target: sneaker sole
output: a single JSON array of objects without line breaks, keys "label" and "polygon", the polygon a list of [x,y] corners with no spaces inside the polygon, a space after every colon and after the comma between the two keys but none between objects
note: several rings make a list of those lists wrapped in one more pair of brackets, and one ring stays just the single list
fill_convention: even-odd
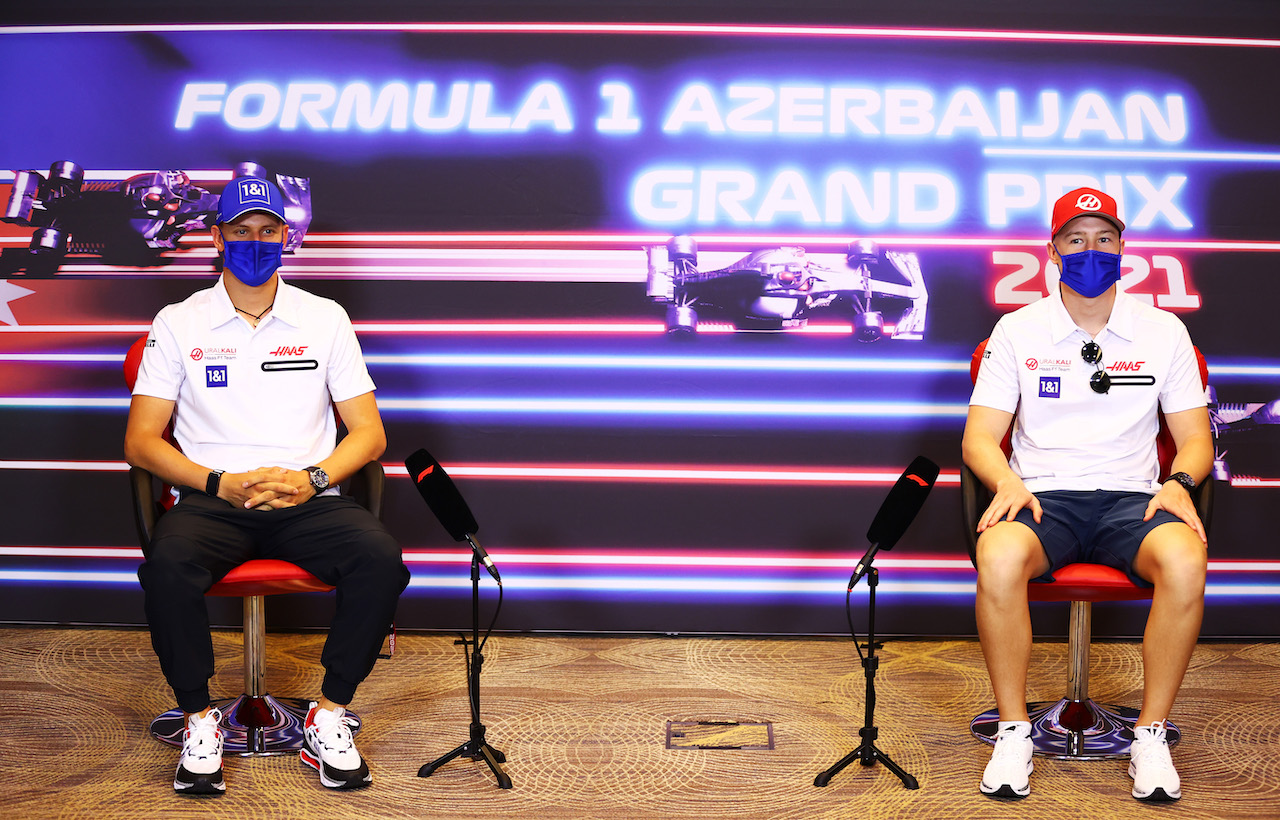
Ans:
[{"label": "sneaker sole", "polygon": [[175,779],[173,785],[175,793],[186,796],[209,797],[217,797],[225,794],[225,782],[221,780],[214,782],[206,780],[200,780],[190,783],[183,782]]},{"label": "sneaker sole", "polygon": [[998,789],[990,790],[985,783],[980,784],[980,791],[989,797],[1001,799],[1022,799],[1029,796],[1030,790],[1029,785],[1025,792],[1018,792],[1010,784],[1002,784]]},{"label": "sneaker sole", "polygon": [[337,790],[348,790],[369,787],[372,783],[371,773],[366,772],[363,776],[358,776],[348,780],[334,780],[327,775],[321,762],[304,747],[300,752],[300,761],[305,765],[315,770],[319,773],[321,784],[327,788]]}]

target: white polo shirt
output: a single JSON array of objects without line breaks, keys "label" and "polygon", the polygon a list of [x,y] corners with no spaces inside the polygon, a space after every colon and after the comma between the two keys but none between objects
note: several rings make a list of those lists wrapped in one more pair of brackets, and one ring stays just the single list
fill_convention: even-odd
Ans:
[{"label": "white polo shirt", "polygon": [[1088,385],[1096,367],[1083,361],[1082,346],[1092,338],[1073,322],[1057,290],[1050,296],[1002,317],[991,334],[969,403],[1015,413],[1010,466],[1032,492],[1055,490],[1107,490],[1155,493],[1159,488],[1156,442],[1158,408],[1167,414],[1205,406],[1205,396],[1192,343],[1182,322],[1173,315],[1145,304],[1119,291],[1107,324],[1095,340],[1103,350],[1101,362],[1113,380],[1108,394],[1097,394]]},{"label": "white polo shirt", "polygon": [[343,307],[280,281],[272,311],[254,328],[234,307],[221,279],[218,283],[160,311],[153,323],[133,392],[176,402],[173,435],[186,456],[198,464],[235,473],[269,465],[301,470],[328,457],[336,447],[336,423],[330,401],[340,402],[375,390],[349,319]]}]

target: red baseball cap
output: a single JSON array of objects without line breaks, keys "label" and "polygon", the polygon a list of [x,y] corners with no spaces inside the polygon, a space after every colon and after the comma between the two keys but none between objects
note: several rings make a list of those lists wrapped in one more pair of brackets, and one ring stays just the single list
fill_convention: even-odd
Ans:
[{"label": "red baseball cap", "polygon": [[1118,210],[1116,200],[1100,190],[1085,187],[1076,189],[1059,198],[1054,206],[1051,225],[1051,238],[1057,235],[1063,226],[1071,220],[1079,216],[1086,215],[1096,216],[1111,221],[1121,233],[1126,227],[1118,216]]}]

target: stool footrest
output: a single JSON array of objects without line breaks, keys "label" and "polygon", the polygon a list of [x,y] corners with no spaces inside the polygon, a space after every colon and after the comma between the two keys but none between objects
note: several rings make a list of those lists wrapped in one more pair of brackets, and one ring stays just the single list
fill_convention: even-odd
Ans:
[{"label": "stool footrest", "polygon": [[[1099,704],[1090,699],[1076,701],[1065,698],[1055,702],[1028,703],[1027,707],[1032,726],[1032,738],[1036,756],[1075,760],[1123,759],[1128,757],[1135,722],[1140,713],[1137,709],[1109,704]],[[999,716],[995,709],[975,717],[970,724],[972,734],[985,742],[994,744]],[[1166,723],[1166,736],[1170,747],[1180,740],[1180,730],[1172,723]]]},{"label": "stool footrest", "polygon": [[[304,724],[310,701],[293,698],[276,698],[270,695],[255,697],[243,694],[235,698],[221,699],[213,702],[223,715],[220,725],[224,740],[224,754],[240,756],[264,756],[294,754],[302,748]],[[181,748],[185,726],[183,710],[172,709],[155,718],[150,725],[151,733],[162,743]],[[353,735],[360,729],[360,718],[354,713],[347,710],[346,715],[356,720],[352,730]]]}]

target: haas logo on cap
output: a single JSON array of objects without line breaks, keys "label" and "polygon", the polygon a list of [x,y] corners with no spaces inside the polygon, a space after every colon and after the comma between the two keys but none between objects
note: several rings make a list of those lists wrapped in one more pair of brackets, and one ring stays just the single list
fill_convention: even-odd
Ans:
[{"label": "haas logo on cap", "polygon": [[1077,199],[1076,206],[1081,209],[1095,211],[1101,209],[1102,203],[1098,197],[1092,194],[1084,194]]}]

